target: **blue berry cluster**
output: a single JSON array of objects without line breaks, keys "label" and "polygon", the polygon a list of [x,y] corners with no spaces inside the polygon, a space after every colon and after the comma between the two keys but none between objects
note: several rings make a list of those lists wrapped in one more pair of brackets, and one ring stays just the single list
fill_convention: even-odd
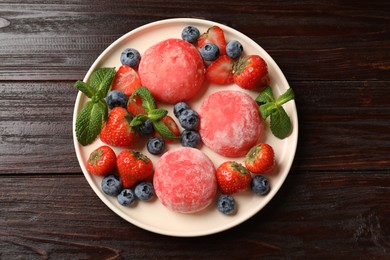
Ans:
[{"label": "blue berry cluster", "polygon": [[150,182],[141,182],[136,185],[134,189],[128,189],[130,188],[123,189],[122,183],[119,176],[115,175],[109,175],[104,177],[101,184],[102,190],[105,194],[112,196],[116,196],[118,203],[123,206],[133,206],[137,198],[142,201],[149,201],[153,199],[155,195],[153,184]]},{"label": "blue berry cluster", "polygon": [[200,142],[200,136],[197,130],[199,125],[199,114],[195,110],[191,109],[187,102],[182,101],[175,104],[173,111],[176,118],[178,118],[180,125],[185,129],[181,134],[181,142],[182,146],[187,147],[193,147],[193,148],[197,147]]}]

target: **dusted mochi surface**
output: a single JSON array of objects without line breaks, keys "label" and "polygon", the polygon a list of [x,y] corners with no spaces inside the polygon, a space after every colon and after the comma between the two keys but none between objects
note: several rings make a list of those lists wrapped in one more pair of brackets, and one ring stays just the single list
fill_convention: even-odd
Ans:
[{"label": "dusted mochi surface", "polygon": [[251,96],[240,91],[229,90],[216,92],[212,94],[203,102],[199,111],[200,121],[200,126],[199,130],[203,143],[212,150],[221,155],[228,157],[239,157],[243,156],[257,143],[263,132],[263,128],[264,122],[259,113],[257,104]]},{"label": "dusted mochi surface", "polygon": [[196,95],[202,86],[204,80],[205,68],[204,63],[197,49],[192,44],[180,39],[169,39],[158,43],[148,48],[142,56],[139,66],[138,72],[141,79],[141,83],[149,89],[154,97],[160,101],[172,104],[190,99]]},{"label": "dusted mochi surface", "polygon": [[215,168],[208,156],[198,149],[186,147],[181,147],[167,152],[163,154],[156,165],[153,182],[156,194],[164,206],[174,211],[184,213],[192,213],[200,211],[207,207],[213,200],[217,191],[217,183],[215,175]]}]

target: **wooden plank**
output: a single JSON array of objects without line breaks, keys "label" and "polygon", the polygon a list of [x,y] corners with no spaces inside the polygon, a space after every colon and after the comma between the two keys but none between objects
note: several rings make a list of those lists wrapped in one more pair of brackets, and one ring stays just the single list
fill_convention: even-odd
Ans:
[{"label": "wooden plank", "polygon": [[94,193],[82,176],[31,176],[27,178],[14,176],[1,176],[2,184],[0,200],[0,241],[2,259],[26,258],[31,259],[49,258],[54,259],[115,259],[119,258],[128,259],[145,257],[150,258],[184,258],[194,256],[211,259],[224,257],[246,259],[257,259],[261,257],[286,258],[350,258],[359,259],[363,256],[373,259],[385,259],[389,252],[390,221],[388,217],[390,213],[390,182],[387,171],[371,172],[347,172],[335,174],[331,172],[309,172],[292,172],[274,199],[261,211],[246,222],[230,230],[210,236],[186,239],[161,236],[141,229],[121,219],[103,204]]},{"label": "wooden plank", "polygon": [[[44,1],[30,1],[24,4],[14,3],[0,3],[1,16],[0,31],[0,80],[74,80],[82,78],[99,54],[120,36],[142,25],[159,20],[175,17],[194,17],[212,20],[229,26],[247,35],[265,49],[276,61],[290,80],[326,80],[330,78],[344,80],[389,80],[390,56],[390,40],[388,32],[388,20],[390,7],[388,1],[377,1],[368,5],[352,2],[333,3],[292,1],[289,5],[254,1],[243,1],[220,8],[219,3],[209,3],[206,8],[201,2],[195,1],[190,3],[177,0],[168,3],[157,1],[148,2],[140,1],[113,3],[109,1],[69,1],[65,4],[60,1],[55,1],[49,5]],[[183,6],[184,2],[186,7],[190,8],[191,13]],[[247,18],[242,19],[238,12]]]},{"label": "wooden plank", "polygon": [[[387,82],[292,82],[291,87],[295,89],[299,124],[299,139],[297,152],[293,168],[307,170],[350,170],[381,169],[390,167],[390,109],[388,105],[389,90]],[[73,82],[0,82],[0,158],[0,174],[23,173],[79,173],[80,169],[74,152],[72,134],[72,121],[74,104],[78,90],[73,88]]]}]

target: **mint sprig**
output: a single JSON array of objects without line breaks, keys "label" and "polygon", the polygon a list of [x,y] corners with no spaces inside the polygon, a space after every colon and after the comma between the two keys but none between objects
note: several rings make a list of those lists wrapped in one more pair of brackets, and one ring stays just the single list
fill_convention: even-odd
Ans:
[{"label": "mint sprig", "polygon": [[149,119],[151,120],[155,131],[159,133],[163,139],[172,140],[180,138],[172,133],[172,131],[160,120],[168,114],[168,110],[156,108],[153,96],[147,87],[141,86],[135,91],[130,98],[130,100],[134,100],[135,96],[139,96],[142,101],[142,105],[146,112],[146,114],[140,114],[134,117],[130,124],[132,127],[140,125],[144,122]]},{"label": "mint sprig", "polygon": [[90,99],[83,107],[77,116],[76,121],[76,135],[78,142],[84,146],[92,143],[96,138],[100,132],[108,116],[108,107],[104,99],[107,95],[116,72],[114,68],[99,68],[92,73],[89,84],[79,80],[74,85],[77,89],[85,94]]},{"label": "mint sprig", "polygon": [[272,133],[278,138],[283,139],[288,136],[291,132],[291,123],[290,118],[284,109],[282,105],[291,100],[295,97],[294,91],[290,88],[286,90],[286,92],[281,95],[275,100],[271,87],[267,86],[259,95],[256,99],[256,102],[260,105],[259,110],[264,120],[268,117],[270,117],[270,128]]}]

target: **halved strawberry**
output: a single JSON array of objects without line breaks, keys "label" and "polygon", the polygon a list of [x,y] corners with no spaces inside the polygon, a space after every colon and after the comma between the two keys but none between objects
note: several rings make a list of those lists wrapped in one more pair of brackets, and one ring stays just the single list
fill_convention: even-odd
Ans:
[{"label": "halved strawberry", "polygon": [[[180,130],[174,119],[171,116],[167,115],[166,116],[161,119],[161,120],[175,136],[180,137]],[[160,134],[156,131],[154,135],[155,137],[159,137],[161,138]],[[167,143],[171,143],[175,140],[168,140],[164,139],[165,142]]]},{"label": "halved strawberry", "polygon": [[219,27],[217,26],[213,26],[208,29],[207,32],[203,33],[198,39],[198,44],[199,48],[201,48],[208,43],[213,43],[217,45],[219,49],[221,55],[227,54],[226,53],[226,41],[225,39],[223,30]]},{"label": "halved strawberry", "polygon": [[141,96],[136,96],[133,98],[129,99],[127,106],[127,111],[134,117],[140,114],[146,114],[146,112],[143,106],[142,105],[142,101],[140,97]]},{"label": "halved strawberry", "polygon": [[116,89],[120,90],[128,96],[130,96],[135,90],[141,86],[141,82],[138,74],[134,69],[127,65],[122,65],[118,70],[113,80],[111,90],[116,90]]},{"label": "halved strawberry", "polygon": [[216,84],[223,85],[233,83],[233,61],[229,56],[225,55],[221,55],[221,56],[211,63],[206,70],[206,75],[205,75],[208,81]]}]

